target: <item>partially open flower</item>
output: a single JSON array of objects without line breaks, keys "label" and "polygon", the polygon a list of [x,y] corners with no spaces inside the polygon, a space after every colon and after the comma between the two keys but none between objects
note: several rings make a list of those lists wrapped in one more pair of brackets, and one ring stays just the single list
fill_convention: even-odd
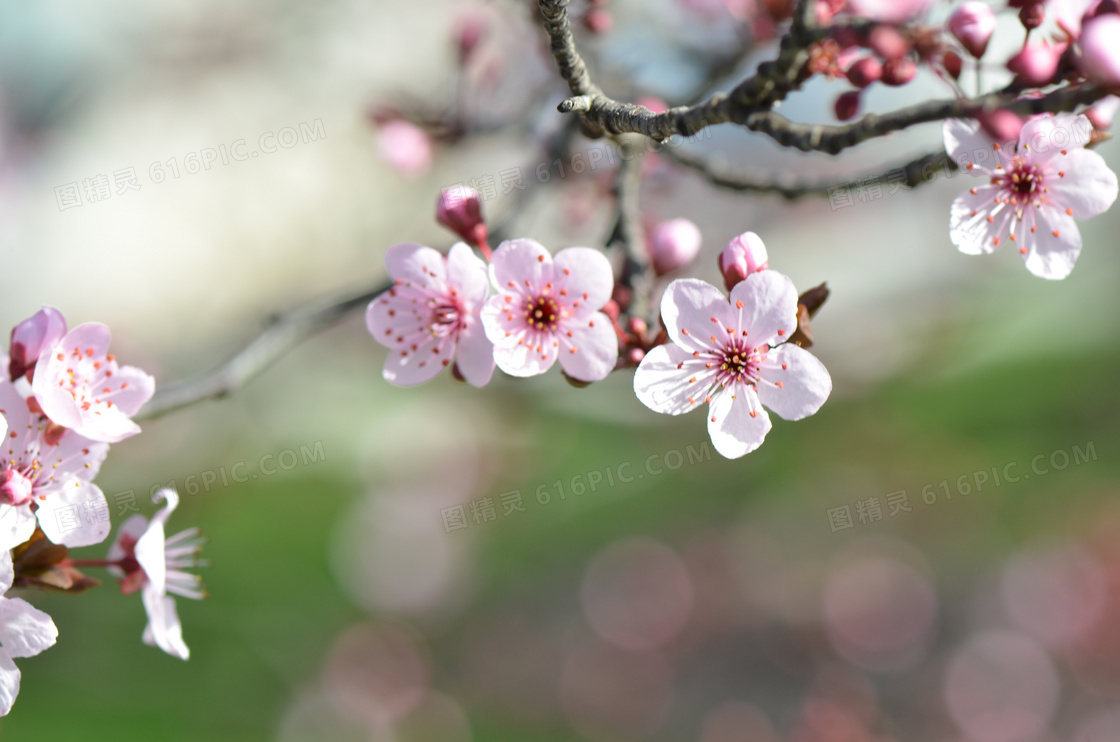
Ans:
[{"label": "partially open flower", "polygon": [[984,55],[997,24],[997,19],[995,13],[987,4],[977,1],[963,3],[951,16],[948,23],[948,28],[953,35],[972,56],[978,59]]},{"label": "partially open flower", "polygon": [[33,378],[33,371],[41,352],[61,339],[67,330],[67,324],[62,314],[52,307],[44,306],[41,310],[31,317],[15,326],[11,334],[9,372],[11,380],[15,381],[26,374],[29,381]]},{"label": "partially open flower", "polygon": [[737,284],[751,274],[768,268],[768,257],[766,249],[760,237],[752,232],[746,232],[731,240],[721,253],[718,260],[719,268],[724,278],[725,285],[729,291]]},{"label": "partially open flower", "polygon": [[120,578],[123,593],[130,594],[139,590],[149,620],[143,635],[143,642],[158,647],[167,653],[185,660],[189,658],[189,650],[185,644],[174,600],[168,593],[191,599],[202,599],[206,594],[198,576],[184,570],[206,565],[197,558],[204,541],[197,528],[188,529],[169,538],[165,537],[164,525],[180,500],[174,490],[165,488],[156,494],[156,499],[164,499],[167,505],[155,514],[150,521],[140,515],[134,515],[122,525],[106,559],[116,565],[109,568]]},{"label": "partially open flower", "polygon": [[457,184],[442,191],[437,201],[437,221],[449,229],[469,244],[484,249],[484,252],[489,252],[487,245],[488,231],[482,215],[481,198],[477,190]]}]

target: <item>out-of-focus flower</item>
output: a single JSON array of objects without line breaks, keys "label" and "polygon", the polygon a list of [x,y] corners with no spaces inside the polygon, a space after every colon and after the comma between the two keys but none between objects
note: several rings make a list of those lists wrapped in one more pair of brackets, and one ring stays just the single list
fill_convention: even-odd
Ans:
[{"label": "out-of-focus flower", "polygon": [[1099,101],[1090,108],[1084,112],[1086,116],[1095,128],[1102,131],[1109,129],[1118,110],[1120,110],[1120,97],[1116,96],[1108,96]]},{"label": "out-of-focus flower", "polygon": [[971,1],[963,4],[954,11],[948,22],[948,28],[953,35],[972,56],[978,59],[984,55],[997,24],[997,19],[995,13],[987,4],[977,1]]},{"label": "out-of-focus flower", "polygon": [[[91,441],[70,430],[59,439],[47,435],[49,423],[42,415],[30,411],[27,401],[21,396],[12,383],[5,380],[0,383],[0,414],[12,432],[4,437],[5,444],[0,450],[0,550],[6,551],[28,540],[34,532],[36,520],[51,542],[72,547],[86,546],[104,541],[110,531],[108,505],[100,489],[91,482],[108,452],[109,444]],[[32,502],[37,508],[33,513]]]},{"label": "out-of-focus flower", "polygon": [[32,381],[34,368],[43,349],[53,345],[66,334],[67,325],[62,313],[53,307],[45,306],[31,317],[16,325],[11,334],[9,369],[10,378],[13,382],[25,375]]},{"label": "out-of-focus flower", "polygon": [[1031,44],[1025,47],[1007,62],[1007,68],[1021,78],[1021,80],[1032,86],[1042,86],[1052,81],[1058,69],[1059,62],[1066,49],[1065,44],[1052,45],[1046,42]]},{"label": "out-of-focus flower", "polygon": [[481,388],[489,382],[494,368],[493,347],[485,334],[479,313],[488,292],[486,266],[465,243],[455,243],[446,258],[432,248],[406,242],[389,248],[385,262],[396,285],[369,303],[366,315],[367,326],[374,339],[391,350],[383,370],[384,379],[397,386],[412,386],[427,382],[453,361],[465,379],[474,386]]},{"label": "out-of-focus flower", "polygon": [[43,350],[36,364],[32,391],[40,409],[52,422],[91,440],[110,443],[117,442],[140,432],[140,427],[130,419],[154,394],[155,382],[152,376],[133,366],[119,366],[108,350],[111,337],[109,328],[99,323],[85,323],[71,330],[57,342]]},{"label": "out-of-focus flower", "polygon": [[849,67],[846,73],[849,80],[852,84],[858,88],[864,88],[881,78],[883,70],[883,66],[879,59],[873,56],[868,56],[858,60]]},{"label": "out-of-focus flower", "polygon": [[706,401],[709,406],[709,432],[714,446],[725,458],[738,458],[760,447],[772,425],[763,404],[787,420],[798,420],[815,413],[828,398],[833,384],[824,365],[806,350],[785,342],[797,327],[797,294],[790,278],[771,270],[751,274],[731,290],[730,302],[717,288],[697,279],[679,279],[667,288],[661,304],[662,318],[672,343],[650,350],[635,373],[634,387],[639,400],[655,411],[675,415],[690,412]]},{"label": "out-of-focus flower", "polygon": [[378,131],[378,147],[381,157],[396,171],[407,178],[419,177],[430,169],[433,155],[433,149],[431,139],[427,132],[412,122],[399,118],[394,118],[380,124]]},{"label": "out-of-focus flower", "polygon": [[[0,716],[8,715],[19,693],[21,674],[13,659],[35,656],[56,643],[58,631],[51,617],[20,598],[10,598],[5,595],[0,598]],[[11,588],[14,578],[14,571],[11,553],[5,548],[0,554],[0,593],[5,593]]]},{"label": "out-of-focus flower", "polygon": [[482,213],[480,194],[473,188],[457,185],[443,190],[437,201],[437,221],[452,231],[469,244],[481,247],[487,246],[488,232]]},{"label": "out-of-focus flower", "polygon": [[543,246],[529,238],[505,241],[495,251],[490,267],[490,278],[498,293],[487,300],[481,314],[487,335],[494,344],[494,358],[499,368],[511,375],[525,377],[545,373],[558,359],[566,375],[580,381],[599,381],[613,370],[618,358],[618,340],[608,317],[600,311],[610,298],[613,287],[613,275],[610,264],[602,253],[592,248],[574,247],[562,250],[553,258]]},{"label": "out-of-focus flower", "polygon": [[1117,198],[1117,178],[1099,154],[1085,149],[1093,127],[1084,115],[1064,114],[1036,118],[1023,125],[1014,151],[992,140],[975,121],[949,120],[943,126],[946,150],[962,169],[986,181],[958,197],[952,206],[950,236],[961,252],[974,255],[993,252],[1005,239],[1016,243],[1029,271],[1046,279],[1062,279],[1070,273],[1083,245],[1075,219],[1087,219],[1106,211]]},{"label": "out-of-focus flower", "polygon": [[189,659],[189,650],[182,638],[182,629],[174,600],[168,593],[191,599],[205,598],[205,592],[199,577],[184,570],[202,566],[198,554],[204,542],[198,528],[187,529],[169,538],[165,537],[165,522],[178,505],[179,499],[175,490],[164,488],[153,498],[166,500],[166,506],[156,513],[150,521],[140,515],[134,515],[120,527],[117,538],[110,549],[106,560],[117,564],[110,568],[121,580],[122,593],[130,594],[139,589],[148,618],[148,624],[144,630],[143,641],[183,660]]},{"label": "out-of-focus flower", "polygon": [[752,232],[746,232],[732,239],[720,254],[718,261],[719,268],[724,278],[725,285],[728,291],[751,274],[759,271],[768,269],[768,256],[764,243],[758,235]]},{"label": "out-of-focus flower", "polygon": [[649,247],[650,255],[655,272],[660,276],[677,270],[694,260],[700,251],[702,240],[700,229],[690,220],[679,218],[660,223],[650,232]]},{"label": "out-of-focus flower", "polygon": [[859,91],[848,91],[838,96],[834,104],[834,113],[837,119],[841,121],[846,121],[855,117],[859,110],[861,97]]},{"label": "out-of-focus flower", "polygon": [[1105,85],[1120,85],[1120,15],[1108,14],[1091,19],[1084,24],[1080,38],[1080,51],[1079,70],[1085,77]]},{"label": "out-of-focus flower", "polygon": [[849,0],[848,9],[852,14],[885,23],[901,24],[913,20],[919,16],[925,14],[933,4],[933,0]]}]

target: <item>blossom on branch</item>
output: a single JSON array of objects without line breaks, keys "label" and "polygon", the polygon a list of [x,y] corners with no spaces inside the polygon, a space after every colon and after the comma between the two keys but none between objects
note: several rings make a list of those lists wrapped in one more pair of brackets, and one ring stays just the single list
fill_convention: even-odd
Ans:
[{"label": "blossom on branch", "polygon": [[713,285],[697,279],[675,280],[664,293],[661,306],[662,319],[672,343],[651,349],[635,372],[634,387],[638,399],[654,411],[677,416],[708,403],[709,434],[717,451],[726,458],[738,458],[760,447],[772,426],[764,405],[786,420],[797,420],[814,414],[826,401],[833,387],[829,373],[815,356],[788,341],[797,328],[798,296],[791,279],[775,270],[766,270],[750,274],[732,288],[729,299]]},{"label": "blossom on branch", "polygon": [[0,449],[0,550],[6,551],[28,540],[35,531],[36,520],[50,541],[70,547],[86,546],[104,541],[109,532],[108,505],[101,490],[92,482],[109,450],[109,444],[88,440],[72,430],[59,437],[49,434],[49,420],[28,408],[35,400],[23,398],[12,383],[0,380],[0,413],[7,422],[8,432]]},{"label": "blossom on branch", "polygon": [[150,521],[140,515],[134,515],[122,525],[106,559],[116,565],[109,568],[121,579],[122,592],[129,595],[139,589],[149,622],[143,633],[143,641],[181,659],[189,659],[189,650],[182,638],[182,630],[175,603],[168,593],[191,599],[201,599],[206,596],[199,577],[184,570],[204,565],[197,558],[203,542],[198,528],[187,529],[169,538],[165,538],[165,522],[178,505],[179,499],[175,490],[165,488],[156,493],[156,498],[166,500],[166,506],[155,514]]},{"label": "blossom on branch", "polygon": [[610,319],[600,311],[611,297],[614,283],[610,263],[600,251],[585,247],[573,247],[562,250],[553,258],[545,248],[530,238],[505,241],[495,251],[490,267],[490,278],[498,293],[487,300],[481,314],[487,335],[494,344],[494,358],[499,368],[513,376],[526,377],[545,373],[558,359],[565,374],[576,380],[591,382],[603,379],[614,369],[619,355],[618,340]]},{"label": "blossom on branch", "polygon": [[[4,595],[0,599],[0,716],[8,715],[19,692],[21,675],[13,659],[35,656],[57,643],[58,630],[50,616],[20,598],[9,598]],[[14,571],[11,553],[6,548],[0,554],[0,594],[6,594],[13,584]]]},{"label": "blossom on branch", "polygon": [[42,413],[58,426],[69,429],[90,440],[110,443],[117,442],[140,432],[140,428],[130,419],[154,395],[155,385],[153,377],[136,367],[118,365],[114,356],[108,352],[111,335],[108,327],[99,323],[85,323],[69,331],[60,340],[42,350],[35,367],[32,393]]},{"label": "blossom on branch", "polygon": [[367,327],[376,341],[392,350],[382,371],[386,381],[398,386],[413,386],[429,381],[454,361],[460,373],[471,385],[481,388],[489,382],[494,368],[493,348],[484,331],[479,313],[489,288],[486,266],[465,243],[456,243],[445,257],[432,248],[404,242],[388,249],[385,263],[396,285],[369,303],[366,314]]},{"label": "blossom on branch", "polygon": [[1016,245],[1031,273],[1047,279],[1062,279],[1070,274],[1083,244],[1075,219],[1087,219],[1107,211],[1118,195],[1117,178],[1099,154],[1085,149],[1093,128],[1085,115],[1061,114],[1035,117],[1023,126],[1016,140],[1002,144],[993,140],[976,121],[948,120],[943,127],[946,150],[963,170],[988,182],[970,189],[955,200],[951,210],[950,238],[961,252],[972,255],[989,253],[1008,241]]}]

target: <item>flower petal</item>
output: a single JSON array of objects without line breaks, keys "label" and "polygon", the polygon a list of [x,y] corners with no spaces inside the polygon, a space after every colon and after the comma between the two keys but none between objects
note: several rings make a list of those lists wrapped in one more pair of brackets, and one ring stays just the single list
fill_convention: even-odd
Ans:
[{"label": "flower petal", "polygon": [[[501,294],[489,298],[483,306],[480,312],[480,317],[486,336],[495,346],[516,345],[520,336],[526,329],[526,323],[520,313],[520,308],[514,313],[515,301],[519,295]],[[509,303],[505,301],[506,296],[515,296]]]},{"label": "flower petal", "polygon": [[156,591],[150,583],[141,590],[141,596],[149,621],[144,631],[142,639],[147,645],[156,646],[168,654],[184,660],[189,659],[189,649],[183,640],[181,623],[178,617],[174,599],[167,596],[161,591]]},{"label": "flower petal", "polygon": [[36,516],[27,504],[19,506],[0,505],[0,550],[7,551],[27,541],[34,533],[36,521]]},{"label": "flower petal", "polygon": [[586,247],[571,247],[558,252],[554,260],[554,273],[556,281],[567,291],[569,296],[580,302],[580,309],[586,309],[590,311],[601,309],[611,297],[614,285],[613,270],[606,256],[598,250]]},{"label": "flower petal", "polygon": [[134,366],[122,366],[117,369],[110,385],[103,388],[110,388],[114,390],[110,393],[103,393],[102,399],[111,400],[114,405],[112,409],[117,409],[126,416],[130,417],[136,414],[140,409],[155,393],[155,381],[153,376]]},{"label": "flower petal", "polygon": [[1066,173],[1064,177],[1046,179],[1052,200],[1060,206],[1072,209],[1074,218],[1087,219],[1098,215],[1108,210],[1116,200],[1118,193],[1117,175],[1110,169],[1101,155],[1094,151],[1082,149],[1069,149],[1065,155],[1057,155],[1050,169]]},{"label": "flower petal", "polygon": [[[763,365],[763,381],[756,387],[760,402],[786,420],[799,420],[816,413],[827,399],[832,389],[832,381],[826,368],[815,356],[802,348],[791,344],[786,344],[769,351],[767,360]],[[775,386],[775,382],[781,382],[781,387]]]},{"label": "flower petal", "polygon": [[1069,151],[1083,148],[1090,142],[1093,126],[1085,115],[1061,114],[1059,115],[1041,115],[1028,120],[1021,130],[1019,141],[1020,154],[1029,154],[1031,162],[1040,165],[1050,161],[1063,150]]},{"label": "flower petal", "polygon": [[494,345],[494,358],[497,366],[510,376],[527,377],[545,373],[557,360],[558,350],[557,343],[551,335],[535,332],[523,331],[515,336],[521,343]]},{"label": "flower petal", "polygon": [[446,285],[447,271],[444,257],[435,249],[413,243],[402,243],[390,247],[386,252],[385,261],[388,272],[394,281],[402,281],[409,282],[421,288],[430,287],[442,292]]},{"label": "flower petal", "polygon": [[36,514],[40,528],[53,543],[73,548],[100,543],[108,537],[110,530],[110,521],[98,521],[89,517],[89,513],[108,513],[108,505],[100,488],[95,484],[72,478],[61,488],[39,504]]},{"label": "flower petal", "polygon": [[18,695],[20,687],[20,672],[8,653],[0,649],[0,716],[4,716],[9,713]]},{"label": "flower petal", "polygon": [[[948,119],[943,124],[943,136],[946,151],[951,159],[955,161],[962,171],[977,175],[989,172],[1001,159],[994,153],[993,146],[996,142],[983,129],[977,120]],[[967,166],[972,162],[976,167],[970,170]]]},{"label": "flower petal", "polygon": [[742,307],[735,310],[738,315],[733,326],[740,332],[747,330],[747,341],[756,346],[765,343],[773,345],[784,341],[796,330],[798,294],[791,279],[781,273],[771,269],[754,273],[734,286],[731,292],[731,304],[737,307],[742,303]]},{"label": "flower petal", "polygon": [[757,449],[763,442],[772,425],[768,415],[761,405],[753,389],[741,384],[737,384],[716,394],[709,408],[708,429],[713,445],[722,456],[732,459],[741,457]]},{"label": "flower petal", "polygon": [[493,345],[486,335],[481,319],[476,316],[470,318],[468,325],[459,333],[456,350],[455,361],[462,376],[474,387],[481,388],[487,385],[491,379],[495,368],[494,351]]},{"label": "flower petal", "polygon": [[673,281],[665,290],[661,303],[661,314],[669,336],[673,342],[690,350],[707,350],[715,345],[709,341],[713,316],[725,326],[732,326],[738,319],[724,294],[714,286],[698,279],[687,278]]},{"label": "flower petal", "polygon": [[1073,268],[1082,246],[1082,240],[1075,219],[1055,207],[1036,211],[1036,221],[1038,228],[1035,238],[1027,253],[1022,255],[1029,271],[1034,275],[1051,280],[1060,280],[1068,276]]},{"label": "flower petal", "polygon": [[989,222],[988,216],[999,189],[992,186],[984,186],[975,189],[977,193],[965,192],[952,203],[950,221],[950,239],[960,252],[971,255],[987,254],[993,252],[999,244],[997,240],[1003,227],[1003,221],[999,219]]},{"label": "flower petal", "polygon": [[5,549],[0,554],[0,594],[6,593],[14,581],[14,568],[12,556],[9,550]]},{"label": "flower petal", "polygon": [[[494,252],[490,264],[490,277],[495,288],[499,291],[507,291],[511,282],[520,293],[530,287],[535,288],[553,280],[553,258],[542,245],[532,239],[516,239],[502,242]],[[527,280],[531,286],[524,285]]]},{"label": "flower petal", "polygon": [[618,338],[608,317],[600,312],[595,312],[586,318],[576,321],[569,321],[562,324],[560,337],[559,361],[563,369],[568,376],[578,380],[591,382],[605,379],[614,369],[619,356]]},{"label": "flower petal", "polygon": [[703,395],[698,395],[698,388],[695,383],[688,383],[694,371],[679,366],[694,360],[691,353],[678,345],[662,345],[652,349],[642,360],[634,375],[634,388],[637,399],[652,410],[663,414],[678,415],[692,411],[705,401]]},{"label": "flower petal", "polygon": [[423,336],[427,339],[422,343],[398,350],[392,350],[387,357],[383,369],[383,379],[396,386],[407,387],[426,383],[436,376],[443,368],[449,365],[455,353],[456,343],[454,337],[432,337],[430,333]]},{"label": "flower petal", "polygon": [[56,643],[58,635],[58,630],[50,616],[44,612],[33,607],[30,603],[18,598],[1,598],[0,603],[0,643],[8,655],[15,658],[35,656]]},{"label": "flower petal", "polygon": [[447,256],[447,282],[450,290],[456,291],[467,311],[476,311],[486,299],[490,284],[486,263],[476,256],[470,247],[460,241],[452,246]]}]

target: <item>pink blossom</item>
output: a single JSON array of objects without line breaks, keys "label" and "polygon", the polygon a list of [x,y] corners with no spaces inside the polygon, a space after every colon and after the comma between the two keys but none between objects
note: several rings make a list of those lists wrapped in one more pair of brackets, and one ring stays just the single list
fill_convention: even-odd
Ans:
[{"label": "pink blossom", "polygon": [[103,541],[109,533],[108,505],[100,489],[92,482],[109,450],[108,443],[93,442],[70,430],[58,440],[47,435],[49,420],[28,408],[35,400],[23,398],[11,382],[0,380],[0,414],[11,432],[4,437],[5,445],[0,448],[0,551],[6,551],[28,540],[35,530],[36,520],[51,542],[72,547],[85,546]]},{"label": "pink blossom", "polygon": [[1110,95],[1100,100],[1084,113],[1096,129],[1101,131],[1109,129],[1118,110],[1120,110],[1120,97],[1114,95]]},{"label": "pink blossom", "polygon": [[1016,244],[1030,272],[1046,279],[1062,279],[1070,273],[1083,244],[1075,219],[1086,219],[1105,212],[1117,198],[1117,178],[1099,154],[1085,149],[1093,128],[1084,115],[1062,114],[1036,117],[1023,126],[1016,145],[995,143],[975,121],[949,120],[943,125],[946,150],[962,169],[985,181],[958,197],[952,206],[950,237],[961,252],[974,255],[992,252],[1007,239]]},{"label": "pink blossom", "polygon": [[1091,19],[1084,24],[1080,39],[1081,56],[1078,64],[1080,72],[1086,77],[1099,83],[1111,86],[1120,85],[1120,15],[1108,14]]},{"label": "pink blossom", "polygon": [[384,122],[379,126],[378,148],[382,158],[396,171],[407,178],[419,177],[430,169],[432,158],[432,142],[427,132],[406,119],[395,118]]},{"label": "pink blossom", "polygon": [[990,39],[997,25],[997,19],[995,13],[987,4],[977,1],[971,1],[963,4],[954,11],[948,22],[948,28],[953,35],[972,56],[978,59],[985,54]]},{"label": "pink blossom", "polygon": [[600,311],[612,296],[613,273],[609,262],[602,253],[592,248],[574,247],[562,250],[553,258],[544,247],[529,238],[502,242],[495,252],[490,267],[491,280],[498,293],[487,301],[481,313],[487,335],[494,344],[494,354],[498,367],[510,375],[524,377],[545,373],[558,359],[562,368],[570,378],[588,382],[602,380],[613,370],[618,358],[618,340],[609,318]]},{"label": "pink blossom", "polygon": [[848,9],[852,14],[885,23],[901,24],[912,20],[926,13],[933,4],[933,0],[849,0]]},{"label": "pink blossom", "polygon": [[37,362],[32,391],[43,413],[54,423],[95,441],[117,442],[140,432],[140,428],[130,418],[154,395],[155,385],[154,378],[136,367],[118,365],[113,355],[108,353],[111,335],[108,327],[99,323],[85,323],[71,330],[54,345],[43,350]]},{"label": "pink blossom", "polygon": [[413,386],[427,382],[454,361],[464,378],[473,386],[481,388],[489,382],[494,369],[493,348],[484,331],[479,313],[488,292],[487,266],[463,243],[456,243],[445,257],[432,248],[410,243],[394,245],[386,252],[386,265],[395,285],[369,304],[366,315],[367,326],[374,339],[391,350],[383,369],[384,379],[397,386]]},{"label": "pink blossom", "polygon": [[682,218],[661,222],[651,232],[649,242],[649,250],[656,275],[663,275],[679,269],[694,260],[699,253],[702,243],[702,236],[699,228],[691,221]]},{"label": "pink blossom", "polygon": [[189,659],[189,650],[182,638],[182,630],[174,600],[168,593],[191,599],[203,599],[206,594],[199,577],[184,570],[206,565],[197,558],[204,541],[198,528],[190,528],[171,537],[165,537],[165,523],[180,501],[175,490],[165,488],[156,493],[155,498],[166,500],[166,506],[155,514],[150,521],[140,515],[134,515],[121,526],[107,556],[107,561],[115,563],[109,568],[121,581],[122,592],[129,595],[139,589],[148,618],[148,624],[144,630],[143,641],[183,660]]},{"label": "pink blossom", "polygon": [[8,366],[11,380],[14,381],[26,374],[30,381],[33,377],[33,371],[42,350],[60,340],[67,330],[67,324],[62,314],[52,307],[44,306],[38,313],[20,323],[12,330],[11,337],[10,358]]},{"label": "pink blossom", "polygon": [[718,260],[718,264],[728,290],[730,290],[749,275],[768,268],[768,256],[764,243],[758,235],[752,232],[746,232],[731,240],[721,253]]},{"label": "pink blossom", "polygon": [[716,450],[726,458],[738,458],[760,447],[772,425],[764,405],[786,420],[798,420],[815,413],[828,398],[833,384],[825,367],[809,352],[787,341],[797,327],[797,293],[790,278],[770,269],[750,275],[731,290],[730,301],[717,288],[697,279],[677,279],[667,288],[661,303],[662,317],[672,343],[654,348],[645,356],[635,373],[634,386],[637,398],[654,411],[679,416],[708,403],[708,430]]},{"label": "pink blossom", "polygon": [[0,555],[0,615],[0,670],[0,716],[5,716],[10,712],[20,689],[21,674],[13,660],[37,655],[55,644],[58,636],[58,630],[51,617],[20,598],[9,598],[6,594],[12,587],[15,576],[11,553],[5,549]]}]

